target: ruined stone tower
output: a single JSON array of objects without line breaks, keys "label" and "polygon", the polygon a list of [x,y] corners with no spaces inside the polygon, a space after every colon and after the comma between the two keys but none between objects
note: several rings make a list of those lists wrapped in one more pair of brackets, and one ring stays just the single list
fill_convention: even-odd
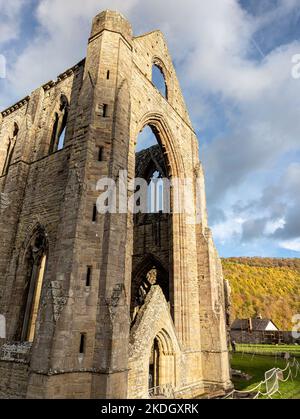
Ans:
[{"label": "ruined stone tower", "polygon": [[[0,398],[147,398],[150,388],[159,388],[160,393],[179,398],[195,397],[230,387],[222,270],[207,222],[203,172],[198,153],[198,142],[190,121],[171,59],[162,33],[158,30],[135,38],[127,20],[116,12],[105,11],[94,18],[85,60],[36,90],[29,96],[0,114],[0,314],[6,318],[6,338],[0,340]],[[96,206],[99,195],[96,185],[100,178],[119,179],[120,171],[127,171],[130,180],[140,176],[149,182],[155,172],[169,179],[192,179],[194,191],[190,204],[191,214],[157,211],[152,213],[132,215],[126,212],[99,214]],[[136,153],[136,143],[139,134],[146,126],[150,127],[159,144]],[[160,92],[152,81],[153,66],[164,75],[165,93]],[[171,193],[171,210],[175,198]],[[128,186],[129,195],[134,191]]]}]

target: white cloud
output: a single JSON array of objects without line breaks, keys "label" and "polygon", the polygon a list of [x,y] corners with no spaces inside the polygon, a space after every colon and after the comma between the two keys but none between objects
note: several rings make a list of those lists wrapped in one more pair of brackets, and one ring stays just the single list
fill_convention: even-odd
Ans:
[{"label": "white cloud", "polygon": [[35,13],[38,25],[35,38],[27,46],[10,66],[8,74],[8,81],[10,84],[10,95],[13,91],[21,98],[40,85],[52,79],[65,70],[75,64],[85,56],[92,18],[99,12],[108,8],[113,9],[117,9],[125,13],[133,7],[137,0],[126,0],[126,2],[119,0],[101,0],[89,0],[84,2],[80,0],[40,0]]},{"label": "white cloud", "polygon": [[[143,31],[158,27],[165,31],[176,58],[185,60],[185,77],[184,84],[197,87],[210,92],[220,93],[226,98],[236,99],[242,102],[256,98],[258,94],[263,95],[265,90],[271,89],[282,75],[282,71],[276,71],[274,64],[279,57],[268,57],[264,63],[257,63],[246,58],[249,50],[253,49],[253,36],[257,28],[258,20],[247,14],[240,6],[237,0],[215,0],[208,2],[201,2],[194,0],[178,1],[175,8],[173,0],[160,1],[156,0],[129,0],[125,2],[121,0],[90,0],[83,2],[79,0],[40,0],[36,14],[40,28],[37,38],[23,52],[15,64],[11,80],[18,90],[50,78],[52,72],[54,78],[59,66],[71,66],[74,60],[79,59],[85,54],[85,47],[92,17],[98,12],[106,8],[117,9],[126,14],[133,22],[137,30]],[[21,4],[23,0],[15,0],[11,3]],[[293,7],[294,2],[290,1],[286,8]]]},{"label": "white cloud", "polygon": [[292,240],[286,241],[284,241],[280,242],[280,247],[284,248],[282,249],[292,250],[290,251],[300,252],[300,238]]},{"label": "white cloud", "polygon": [[20,13],[24,4],[24,0],[9,0],[11,1],[4,0],[0,0],[0,45],[18,37],[19,35]]},{"label": "white cloud", "polygon": [[241,236],[242,230],[242,226],[245,220],[241,218],[237,217],[233,217],[229,218],[225,221],[217,224],[212,227],[213,234],[215,239],[216,240],[223,245],[227,244],[228,242],[232,242]]},{"label": "white cloud", "polygon": [[267,235],[271,235],[275,233],[278,229],[283,229],[286,223],[286,222],[284,218],[278,218],[280,219],[272,220],[268,221],[265,227],[264,234]]}]

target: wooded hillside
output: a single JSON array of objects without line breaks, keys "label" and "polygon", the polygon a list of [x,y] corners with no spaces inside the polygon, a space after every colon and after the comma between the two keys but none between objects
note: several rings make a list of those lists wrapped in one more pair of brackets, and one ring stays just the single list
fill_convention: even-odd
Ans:
[{"label": "wooded hillside", "polygon": [[259,314],[266,318],[270,318],[282,330],[291,330],[292,326],[292,317],[296,314],[300,314],[300,259],[283,259],[261,258],[231,258],[222,260],[224,273],[225,278],[229,280],[232,288],[232,319],[253,317]]}]

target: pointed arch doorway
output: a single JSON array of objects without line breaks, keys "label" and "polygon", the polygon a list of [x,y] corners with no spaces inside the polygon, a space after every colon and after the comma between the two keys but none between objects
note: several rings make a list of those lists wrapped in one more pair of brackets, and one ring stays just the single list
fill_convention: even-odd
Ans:
[{"label": "pointed arch doorway", "polygon": [[149,394],[153,396],[170,396],[170,393],[175,386],[176,379],[175,376],[176,371],[175,366],[175,351],[174,351],[171,339],[166,331],[162,330],[154,339],[151,350],[149,364]]},{"label": "pointed arch doorway", "polygon": [[153,388],[159,387],[160,383],[159,376],[159,346],[157,338],[155,338],[151,351],[150,357],[149,368],[149,390]]}]

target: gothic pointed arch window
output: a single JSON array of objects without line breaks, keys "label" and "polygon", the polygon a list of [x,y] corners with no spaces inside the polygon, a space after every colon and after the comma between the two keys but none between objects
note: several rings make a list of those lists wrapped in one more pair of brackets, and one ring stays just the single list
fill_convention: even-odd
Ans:
[{"label": "gothic pointed arch window", "polygon": [[168,184],[166,183],[167,175],[167,170],[162,150],[157,140],[154,128],[149,126],[146,126],[140,135],[136,156],[136,178],[141,178],[147,181],[148,185],[148,192],[147,213],[152,214],[163,212],[168,206]]},{"label": "gothic pointed arch window", "polygon": [[8,142],[6,155],[4,164],[2,172],[2,175],[6,175],[11,164],[15,148],[19,131],[19,127],[17,123],[15,121],[14,125],[12,135],[9,137]]},{"label": "gothic pointed arch window", "polygon": [[159,92],[168,100],[168,88],[166,78],[166,71],[163,64],[162,63],[158,58],[153,59],[152,70],[152,82]]},{"label": "gothic pointed arch window", "polygon": [[23,298],[21,309],[19,327],[17,334],[19,338],[18,340],[29,342],[33,342],[35,335],[39,309],[47,261],[47,239],[44,230],[40,227],[38,227],[35,233],[34,233],[27,246],[25,254],[25,276]]},{"label": "gothic pointed arch window", "polygon": [[[138,181],[135,189],[136,211],[133,217],[133,262],[131,292],[131,312],[132,326],[137,321],[139,312],[146,302],[149,293],[154,285],[160,287],[170,308],[171,315],[173,315],[174,297],[172,257],[172,243],[171,239],[172,229],[172,216],[170,200],[171,196],[170,167],[164,147],[162,143],[160,133],[156,126],[148,123],[142,130],[137,138],[135,161],[135,177]],[[148,188],[139,194],[140,184]],[[148,201],[141,204],[141,200]]]},{"label": "gothic pointed arch window", "polygon": [[135,271],[133,275],[132,284],[132,296],[131,309],[132,319],[133,324],[141,308],[144,304],[149,293],[154,286],[160,286],[168,303],[170,299],[169,278],[168,273],[161,264],[153,255],[147,255],[146,257],[140,265]]},{"label": "gothic pointed arch window", "polygon": [[62,149],[63,149],[64,145],[66,129],[67,125],[69,106],[68,100],[65,95],[61,95],[60,100],[60,104],[58,110],[54,113],[53,126],[49,154],[51,154]]}]

